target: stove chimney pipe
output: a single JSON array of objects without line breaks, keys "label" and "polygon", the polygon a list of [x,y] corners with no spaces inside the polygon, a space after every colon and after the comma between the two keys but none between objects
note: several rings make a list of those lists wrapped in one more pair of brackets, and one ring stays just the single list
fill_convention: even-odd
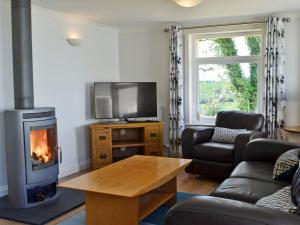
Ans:
[{"label": "stove chimney pipe", "polygon": [[14,85],[15,109],[30,109],[34,108],[33,74],[32,51],[31,12],[31,0],[11,0],[12,27],[12,36],[13,58]]}]

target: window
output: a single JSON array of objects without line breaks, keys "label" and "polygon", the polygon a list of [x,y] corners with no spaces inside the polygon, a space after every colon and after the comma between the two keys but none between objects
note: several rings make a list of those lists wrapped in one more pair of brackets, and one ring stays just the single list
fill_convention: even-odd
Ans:
[{"label": "window", "polygon": [[260,95],[260,88],[263,80],[261,76],[262,72],[262,55],[263,26],[259,25],[246,25],[244,26],[239,26],[221,27],[217,29],[204,29],[193,31],[193,33],[186,33],[186,83],[185,93],[186,105],[186,118],[188,124],[193,124],[210,125],[214,124],[217,112],[229,110],[239,110],[247,112],[255,112],[260,111],[261,104]]}]

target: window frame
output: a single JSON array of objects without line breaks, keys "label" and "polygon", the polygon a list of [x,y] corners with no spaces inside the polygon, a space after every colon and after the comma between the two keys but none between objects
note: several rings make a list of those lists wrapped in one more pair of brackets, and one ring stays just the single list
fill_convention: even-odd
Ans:
[{"label": "window frame", "polygon": [[[263,97],[264,69],[264,51],[265,51],[263,43],[265,36],[265,28],[264,24],[247,24],[245,25],[235,25],[203,28],[188,30],[184,30],[185,52],[185,90],[184,95],[185,103],[184,103],[186,123],[187,126],[211,126],[215,124],[215,118],[204,118],[201,120],[197,120],[198,106],[197,101],[198,103],[199,94],[194,94],[194,90],[198,90],[198,87],[199,65],[206,64],[251,63],[258,63],[258,91],[257,96],[258,104],[256,112],[263,112]],[[230,56],[204,57],[201,58],[196,56],[196,42],[200,39],[208,39],[220,37],[227,38],[237,36],[245,36],[246,35],[257,35],[261,36],[261,52],[259,56]]]}]

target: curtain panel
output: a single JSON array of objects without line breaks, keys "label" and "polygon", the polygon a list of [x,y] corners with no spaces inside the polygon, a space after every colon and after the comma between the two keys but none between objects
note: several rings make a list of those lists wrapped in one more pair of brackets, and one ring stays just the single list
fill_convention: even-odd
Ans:
[{"label": "curtain panel", "polygon": [[285,125],[286,100],[285,79],[285,74],[284,70],[285,60],[285,49],[284,44],[285,34],[284,23],[281,18],[275,17],[270,17],[266,20],[265,61],[265,94],[264,98],[265,102],[265,117],[266,121],[265,126],[265,130],[268,134],[268,137],[274,139],[283,139],[283,129]]},{"label": "curtain panel", "polygon": [[182,157],[181,142],[181,137],[184,127],[184,119],[183,96],[183,47],[182,40],[183,42],[182,32],[178,26],[171,26],[170,33],[170,71],[169,75],[170,87],[170,132],[169,130],[170,136],[170,157]]}]

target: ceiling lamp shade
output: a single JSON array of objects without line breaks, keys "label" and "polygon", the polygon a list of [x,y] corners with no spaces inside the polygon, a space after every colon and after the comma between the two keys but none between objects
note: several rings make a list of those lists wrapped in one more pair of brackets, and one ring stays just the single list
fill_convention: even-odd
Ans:
[{"label": "ceiling lamp shade", "polygon": [[177,4],[183,7],[192,7],[196,6],[202,2],[202,0],[174,0]]}]

